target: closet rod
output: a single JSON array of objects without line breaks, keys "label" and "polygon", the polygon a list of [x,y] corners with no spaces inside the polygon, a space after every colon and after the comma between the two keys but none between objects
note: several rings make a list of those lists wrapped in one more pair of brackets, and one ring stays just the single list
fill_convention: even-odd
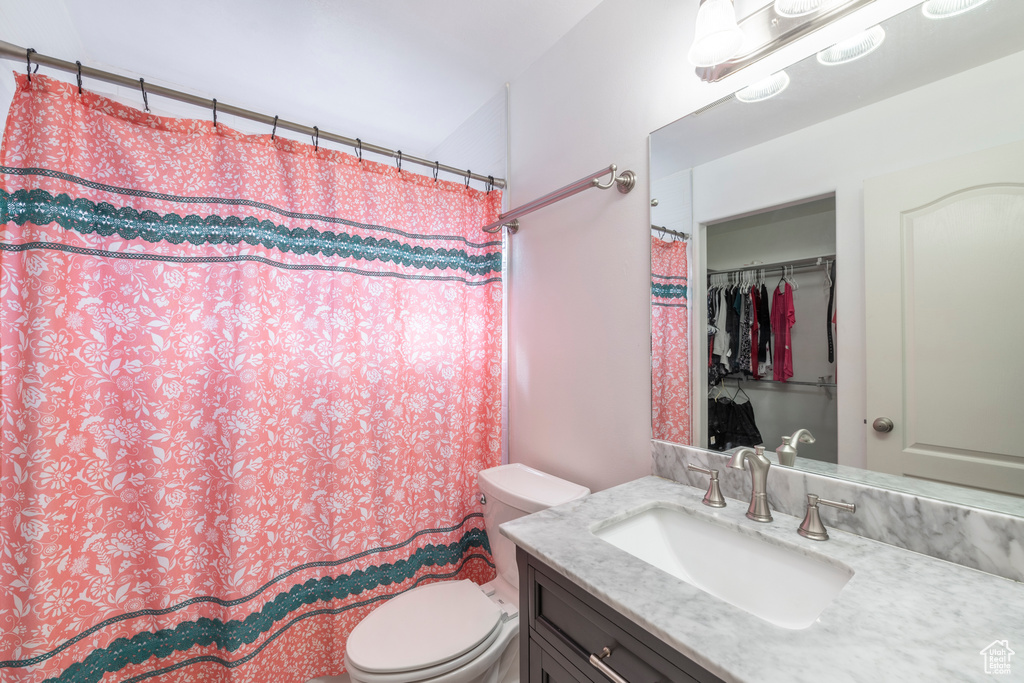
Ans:
[{"label": "closet rod", "polygon": [[782,384],[831,388],[837,388],[836,382],[814,381],[798,381],[788,380],[784,382],[770,379],[762,379],[754,380],[753,378],[739,377],[729,377],[726,379],[735,379],[739,381],[759,383],[767,383]]},{"label": "closet rod", "polygon": [[[499,216],[497,220],[481,228],[484,232],[493,233],[499,232],[503,226],[508,226],[510,233],[515,234],[519,229],[518,217],[528,214],[579,193],[587,189],[594,187],[604,190],[617,186],[620,193],[629,193],[636,185],[636,174],[628,169],[617,175],[617,166],[613,163],[609,167],[599,170],[561,188]],[[607,183],[602,184],[598,178],[608,174],[612,175]]]},{"label": "closet rod", "polygon": [[718,270],[712,269],[707,270],[707,274],[720,274],[746,272],[764,270],[782,270],[783,267],[790,268],[790,267],[799,269],[821,267],[825,266],[825,260],[835,261],[835,254],[824,255],[791,261],[745,266],[739,268]]},{"label": "closet rod", "polygon": [[[507,185],[504,179],[485,176],[404,153],[381,146],[321,130],[317,132],[314,128],[216,101],[216,111],[272,126],[311,136],[317,133],[320,140],[328,140],[360,150],[427,167],[437,171],[442,171],[462,177],[489,183],[498,188],[503,188]],[[140,80],[63,60],[36,52],[5,41],[0,41],[0,57],[25,61],[48,67],[100,81],[142,90]],[[208,109],[213,109],[215,101],[146,82],[145,92]]]}]

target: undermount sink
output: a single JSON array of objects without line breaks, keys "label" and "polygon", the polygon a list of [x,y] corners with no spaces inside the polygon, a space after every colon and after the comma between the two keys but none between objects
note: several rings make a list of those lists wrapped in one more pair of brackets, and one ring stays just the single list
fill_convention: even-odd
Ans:
[{"label": "undermount sink", "polygon": [[798,630],[811,626],[825,608],[839,593],[854,574],[852,570],[761,539],[686,510],[658,505],[594,530],[595,535],[638,558],[732,605],[783,628]]}]

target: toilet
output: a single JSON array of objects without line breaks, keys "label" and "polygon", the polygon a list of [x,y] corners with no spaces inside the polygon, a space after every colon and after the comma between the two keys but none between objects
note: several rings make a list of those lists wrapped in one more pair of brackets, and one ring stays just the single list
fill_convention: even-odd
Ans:
[{"label": "toilet", "polygon": [[348,640],[345,663],[353,683],[415,683],[428,680],[432,683],[516,683],[519,679],[518,654],[518,576],[514,544],[499,533],[498,526],[507,521],[588,495],[589,489],[520,464],[508,464],[480,471],[478,480],[484,506],[484,522],[498,575],[493,581],[481,586],[467,580],[443,581],[420,586],[399,595],[372,612],[352,630]]}]

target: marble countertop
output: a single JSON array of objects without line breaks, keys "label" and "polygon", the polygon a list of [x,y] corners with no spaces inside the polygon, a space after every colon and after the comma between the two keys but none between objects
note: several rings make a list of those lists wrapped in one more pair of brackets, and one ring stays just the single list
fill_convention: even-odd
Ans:
[{"label": "marble countertop", "polygon": [[[1009,640],[1009,647],[1021,653],[1010,660],[1013,673],[998,680],[1024,680],[1024,584],[832,529],[828,541],[816,543],[795,533],[801,519],[774,512],[774,522],[765,525],[745,518],[746,502],[729,499],[727,508],[713,509],[701,504],[703,490],[651,476],[501,525],[501,532],[525,550],[725,681],[772,682],[992,681],[993,677],[985,673],[981,650],[994,641]],[[657,501],[681,506],[769,542],[850,567],[856,573],[812,626],[799,631],[778,627],[706,593],[642,561],[591,534],[593,527],[627,517]],[[756,568],[750,568],[750,581],[758,581]]]}]

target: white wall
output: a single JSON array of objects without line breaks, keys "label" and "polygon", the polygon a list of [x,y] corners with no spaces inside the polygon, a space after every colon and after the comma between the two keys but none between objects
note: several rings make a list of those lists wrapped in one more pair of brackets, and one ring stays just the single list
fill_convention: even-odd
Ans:
[{"label": "white wall", "polygon": [[719,84],[700,84],[686,60],[698,3],[694,0],[606,0],[512,84],[511,141],[511,206],[522,204],[613,162],[640,174],[638,186],[630,195],[590,190],[525,218],[512,246],[510,373],[510,458],[600,489],[650,473],[649,194],[647,139],[650,132],[851,34],[855,27],[865,28],[920,0],[877,0],[862,13],[821,31]]},{"label": "white wall", "polygon": [[863,467],[867,428],[865,410],[865,321],[863,217],[863,180],[1024,138],[1024,86],[1020,74],[1024,73],[1024,53],[1019,53],[715,161],[694,169],[694,223],[707,223],[770,206],[836,192],[836,227],[838,335],[837,349],[839,464]]}]

